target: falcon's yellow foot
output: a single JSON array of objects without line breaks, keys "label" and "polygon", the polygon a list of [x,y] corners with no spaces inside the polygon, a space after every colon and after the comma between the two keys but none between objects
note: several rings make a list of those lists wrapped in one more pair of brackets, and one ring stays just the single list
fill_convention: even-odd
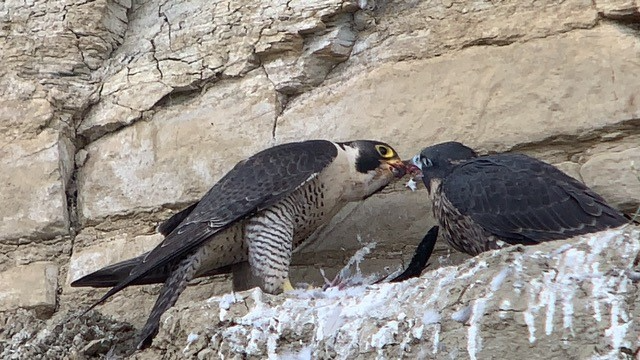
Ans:
[{"label": "falcon's yellow foot", "polygon": [[284,282],[282,286],[283,293],[284,292],[290,292],[294,290],[294,289],[291,283],[289,278],[287,277]]},{"label": "falcon's yellow foot", "polygon": [[[294,290],[296,290],[292,285],[289,278],[286,278],[282,286],[283,293],[290,292]],[[309,284],[308,284],[306,288],[306,290],[311,290],[316,288]]]}]

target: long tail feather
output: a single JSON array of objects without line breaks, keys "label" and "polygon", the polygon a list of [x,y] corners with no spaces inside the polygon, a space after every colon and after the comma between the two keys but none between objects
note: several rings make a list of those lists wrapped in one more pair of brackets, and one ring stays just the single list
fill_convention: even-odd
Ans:
[{"label": "long tail feather", "polygon": [[394,278],[389,282],[400,282],[410,278],[419,276],[425,268],[430,257],[434,249],[438,234],[439,228],[438,226],[433,226],[423,238],[421,242],[418,246],[410,263],[407,267],[404,272]]},{"label": "long tail feather", "polygon": [[145,325],[142,330],[140,336],[140,340],[136,348],[141,350],[146,348],[151,345],[153,339],[158,332],[160,319],[163,313],[175,304],[179,297],[186,287],[188,282],[194,277],[199,267],[198,252],[196,252],[181,261],[170,274],[163,286]]}]

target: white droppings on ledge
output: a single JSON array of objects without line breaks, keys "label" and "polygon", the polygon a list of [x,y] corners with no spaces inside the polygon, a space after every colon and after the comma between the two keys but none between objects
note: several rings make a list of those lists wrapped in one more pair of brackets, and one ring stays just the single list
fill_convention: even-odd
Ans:
[{"label": "white droppings on ledge", "polygon": [[491,291],[494,292],[498,290],[501,286],[507,277],[511,272],[511,268],[507,266],[502,269],[493,279],[491,283]]},{"label": "white droppings on ledge", "polygon": [[568,243],[569,244],[565,244],[559,247],[552,252],[551,251],[551,255],[558,255],[570,249],[574,246],[574,244]]},{"label": "white droppings on ledge", "polygon": [[479,270],[487,268],[487,264],[485,260],[479,260],[474,266],[463,273],[458,275],[456,279],[463,279],[476,275],[476,274]]},{"label": "white droppings on ledge", "polygon": [[427,301],[426,306],[433,306],[436,302],[443,288],[448,285],[455,281],[457,273],[453,267],[448,267],[444,268],[440,268],[436,269],[433,275],[433,279],[438,279],[435,288],[431,291],[431,295]]},{"label": "white droppings on ledge", "polygon": [[555,273],[553,272],[545,272],[543,275],[543,280],[542,291],[540,294],[540,301],[538,306],[542,306],[546,307],[545,318],[545,334],[550,336],[553,331],[553,322],[555,313],[555,309],[557,285],[554,281]]},{"label": "white droppings on ledge", "polygon": [[395,342],[394,338],[398,333],[398,322],[394,320],[389,322],[379,329],[379,331],[372,335],[370,343],[373,348],[381,349],[387,345]]},{"label": "white droppings on ledge", "polygon": [[466,323],[469,319],[471,316],[471,310],[472,312],[471,306],[464,306],[457,311],[451,314],[451,319],[458,322],[462,323]]},{"label": "white droppings on ledge", "polygon": [[528,289],[529,300],[528,302],[527,309],[523,312],[524,320],[528,328],[529,334],[529,341],[532,345],[536,340],[536,335],[535,318],[538,313],[539,307],[535,305],[536,300],[537,296],[540,292],[541,288],[541,282],[536,279],[532,279],[529,284]]},{"label": "white droppings on ledge", "polygon": [[256,288],[251,292],[251,296],[254,302],[253,308],[245,315],[238,321],[242,324],[252,325],[254,327],[260,327],[264,326],[269,323],[269,320],[276,316],[276,309],[272,308],[267,304],[263,300],[263,293],[260,288]]},{"label": "white droppings on ledge", "polygon": [[[622,256],[611,262],[599,259],[612,248],[619,252],[640,247],[640,242],[634,239],[630,245],[611,235],[608,245],[595,242],[590,238],[547,252],[535,251],[540,259],[534,260],[530,257],[528,248],[522,253],[510,252],[511,264],[480,258],[459,266],[441,268],[424,274],[419,278],[396,284],[363,285],[341,289],[333,287],[323,291],[305,291],[286,296],[286,300],[263,302],[262,293],[257,289],[244,296],[255,299],[247,315],[235,320],[237,325],[226,327],[220,334],[230,348],[251,356],[279,358],[284,334],[300,334],[310,324],[314,342],[299,344],[303,346],[321,343],[338,358],[353,358],[359,355],[404,357],[410,350],[412,355],[434,356],[450,345],[450,340],[443,341],[441,324],[451,323],[451,319],[461,322],[467,331],[466,348],[449,349],[450,353],[462,356],[465,349],[471,359],[482,358],[488,343],[482,325],[492,317],[505,316],[506,320],[518,316],[522,310],[531,344],[561,337],[567,342],[572,340],[575,323],[574,312],[593,323],[597,312],[602,320],[598,330],[604,338],[605,344],[616,350],[632,341],[630,334],[635,324],[623,299],[632,281],[624,275],[628,273],[628,265],[618,269],[615,264]],[[450,299],[461,291],[459,280],[463,278],[468,294],[460,299],[461,304],[452,307]],[[223,308],[231,306],[233,296],[217,300]],[[311,357],[318,357],[324,350],[309,349]],[[560,325],[571,332],[557,335]],[[417,338],[421,344],[429,343],[415,352]],[[633,260],[635,253],[631,253],[625,264]],[[371,326],[372,322],[382,325],[380,329]]]},{"label": "white droppings on ledge", "polygon": [[439,324],[434,324],[435,328],[433,334],[433,346],[432,353],[435,354],[438,352],[440,343],[440,337],[441,325]]},{"label": "white droppings on ledge", "polygon": [[563,321],[563,328],[569,329],[572,335],[574,335],[573,326],[573,322],[574,308],[573,301],[577,287],[576,281],[583,280],[590,275],[589,269],[585,262],[586,258],[585,252],[573,248],[567,250],[564,257],[557,261],[557,269],[558,273],[556,277],[557,281],[560,285],[560,296],[562,305]]},{"label": "white droppings on ledge", "polygon": [[324,340],[326,336],[330,336],[336,333],[342,326],[345,322],[345,318],[341,316],[342,308],[340,305],[335,307],[328,307],[318,308],[317,313],[318,317],[315,336],[317,340]]},{"label": "white droppings on ledge", "polygon": [[207,300],[208,303],[215,301],[219,302],[219,306],[221,309],[228,310],[231,306],[233,304],[239,302],[243,300],[242,296],[237,294],[234,292],[230,293],[225,294],[218,298],[212,298]]},{"label": "white droppings on ledge", "polygon": [[507,311],[513,309],[511,305],[511,303],[509,299],[503,299],[500,304],[499,306],[499,310]]},{"label": "white droppings on ledge", "polygon": [[242,296],[235,293],[227,293],[220,297],[211,298],[206,301],[207,303],[218,302],[219,306],[219,317],[220,321],[224,321],[232,304],[239,302],[243,300]]},{"label": "white droppings on ledge", "polygon": [[606,291],[605,278],[601,276],[602,274],[599,270],[599,262],[594,262],[591,266],[591,271],[593,276],[591,278],[592,289],[591,290],[593,297],[593,302],[592,304],[594,312],[594,319],[598,322],[602,321],[600,306],[600,299],[606,297]]},{"label": "white droppings on ledge", "polygon": [[439,313],[436,311],[431,309],[427,309],[424,314],[422,318],[422,320],[423,324],[428,325],[434,324],[440,322],[441,317]]},{"label": "white droppings on ledge", "polygon": [[262,329],[256,328],[250,329],[248,341],[246,348],[246,354],[260,354],[260,344],[266,340],[266,335]]},{"label": "white droppings on ledge", "polygon": [[198,334],[194,333],[190,333],[187,338],[187,343],[190,344],[194,342],[199,338]]},{"label": "white droppings on ledge", "polygon": [[523,290],[526,287],[524,282],[521,279],[524,269],[522,262],[523,256],[522,254],[515,254],[512,264],[513,272],[515,276],[513,283],[513,287],[514,291],[517,295],[521,295]]},{"label": "white droppings on ledge", "polygon": [[[624,341],[628,331],[629,327],[633,322],[629,317],[625,308],[626,303],[622,299],[616,298],[610,299],[610,314],[611,318],[610,323],[611,324],[609,328],[605,330],[605,335],[610,338],[613,354],[617,353],[619,348],[623,346],[628,347],[632,347],[629,343]],[[615,293],[622,294],[627,293],[628,279],[623,276]]]},{"label": "white droppings on ledge", "polygon": [[498,307],[498,317],[499,315],[501,319],[503,319],[507,318],[507,311],[512,310],[514,309],[511,306],[511,301],[508,300],[510,299],[503,299]]},{"label": "white droppings on ledge", "polygon": [[411,333],[413,337],[414,338],[420,340],[422,339],[423,334],[425,326],[426,325],[421,325],[412,328]]},{"label": "white droppings on ledge", "polygon": [[400,312],[397,317],[397,320],[401,322],[405,320],[407,318],[407,314],[404,312]]},{"label": "white droppings on ledge", "polygon": [[187,344],[183,350],[183,353],[186,353],[188,350],[191,344],[198,340],[199,336],[197,333],[189,333],[189,334],[187,337]]},{"label": "white droppings on ledge", "polygon": [[298,351],[296,352],[292,351],[286,352],[277,357],[277,359],[284,360],[310,360],[312,359],[313,349],[309,346],[305,346]]},{"label": "white droppings on ledge", "polygon": [[589,244],[590,250],[587,259],[587,261],[591,262],[602,253],[602,252],[609,244],[612,238],[610,237],[614,234],[612,232],[603,234],[606,236],[597,237],[599,236],[590,236],[587,241],[588,246]]},{"label": "white droppings on ledge", "polygon": [[[486,305],[488,298],[482,298],[474,301],[472,312],[470,320],[470,325],[468,329],[467,348],[468,353],[471,360],[477,360],[477,354],[482,348],[482,339],[480,336],[480,330],[479,328],[482,317],[483,318]],[[490,297],[492,294],[488,296]]]},{"label": "white droppings on ledge", "polygon": [[268,357],[269,359],[276,358],[277,356],[276,350],[277,350],[278,341],[280,333],[273,333],[269,332],[268,334],[267,343],[267,351]]}]

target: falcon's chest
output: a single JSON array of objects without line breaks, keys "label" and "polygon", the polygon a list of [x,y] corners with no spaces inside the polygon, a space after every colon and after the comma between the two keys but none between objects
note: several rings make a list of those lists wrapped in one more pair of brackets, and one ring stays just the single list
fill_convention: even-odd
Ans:
[{"label": "falcon's chest", "polygon": [[197,277],[213,269],[217,269],[221,267],[247,260],[247,247],[244,238],[244,222],[237,222],[228,228],[212,237],[201,246],[198,250],[197,261],[200,262],[198,271],[196,274]]},{"label": "falcon's chest", "polygon": [[290,197],[292,206],[291,207],[294,213],[294,231],[293,248],[298,246],[320,227],[327,224],[331,219],[347,202],[342,196],[339,189],[337,189],[323,177],[317,177],[296,190]]},{"label": "falcon's chest", "polygon": [[312,179],[293,192],[289,198],[294,205],[294,248],[298,246],[319,228],[325,225],[350,201],[360,200],[366,196],[366,186],[368,182],[365,174],[355,171],[355,155],[347,151],[339,151],[335,160]]},{"label": "falcon's chest", "polygon": [[500,241],[494,236],[488,233],[474,222],[471,217],[461,214],[459,210],[447,199],[445,194],[442,189],[441,182],[433,180],[431,184],[431,190],[430,195],[432,202],[432,211],[441,228],[441,234],[449,245],[458,251],[475,256],[482,252],[499,248]]}]

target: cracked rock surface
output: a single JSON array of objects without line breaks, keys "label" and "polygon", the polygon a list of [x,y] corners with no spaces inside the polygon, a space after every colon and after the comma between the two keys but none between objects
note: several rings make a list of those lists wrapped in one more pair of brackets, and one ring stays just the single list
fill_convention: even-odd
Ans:
[{"label": "cracked rock surface", "polygon": [[[52,319],[61,319],[98,298],[102,291],[70,288],[68,282],[94,269],[141,253],[161,241],[154,229],[157,223],[196,200],[239,160],[276,143],[316,138],[339,140],[373,138],[389,142],[407,159],[432,142],[462,140],[482,152],[521,151],[554,164],[589,185],[619,209],[632,216],[640,205],[640,4],[639,0],[585,1],[385,1],[314,0],[302,1],[32,0],[0,2],[0,280],[0,319],[14,330],[0,330],[0,348],[6,356],[24,343],[27,358],[58,340],[48,358],[64,353],[64,339],[72,339],[77,358],[99,356],[123,339],[96,333],[75,340],[80,322],[69,321],[64,338],[56,339],[40,331],[53,331]],[[445,306],[443,319],[454,313],[463,322],[444,321],[439,344],[469,357],[497,354],[502,332],[524,334],[519,349],[551,349],[553,356],[622,357],[634,348],[628,337],[596,342],[595,333],[610,339],[623,328],[611,326],[611,308],[602,295],[585,286],[573,290],[575,318],[565,327],[562,299],[569,295],[558,292],[543,304],[555,301],[557,308],[503,310],[505,319],[483,316],[482,325],[471,326],[475,307],[485,306],[488,315],[501,290],[484,305],[462,295],[467,306]],[[293,280],[322,284],[321,268],[331,278],[363,244],[377,243],[361,266],[362,272],[384,274],[402,266],[433,221],[425,189],[409,192],[402,181],[365,201],[347,206],[293,258]],[[234,353],[242,343],[254,357],[266,356],[285,339],[306,340],[312,335],[324,346],[287,348],[292,356],[346,354],[392,358],[425,350],[426,357],[440,357],[445,351],[434,345],[434,322],[420,330],[399,317],[372,324],[380,333],[338,350],[325,342],[327,330],[280,333],[278,339],[239,337],[222,331],[214,340],[199,336],[183,354],[202,357]],[[88,318],[104,331],[140,327],[158,291],[155,286],[125,289]],[[197,302],[231,291],[228,276],[195,281],[181,297],[176,321],[191,311],[202,314]],[[186,345],[181,326],[162,330],[160,346],[175,355]],[[459,264],[467,258],[438,243],[432,261],[432,269]],[[328,300],[333,306],[390,289],[387,285],[361,292],[305,301],[312,306]],[[549,257],[549,268],[509,269],[532,279],[564,264]],[[579,313],[580,301],[600,301],[601,322],[593,326],[596,310]],[[620,323],[638,316],[634,305],[617,308]],[[543,292],[550,279],[541,278],[539,287],[529,281],[522,291]],[[604,272],[602,276],[621,287],[622,276]],[[213,321],[210,329],[194,329],[206,334],[226,324]],[[487,295],[479,286],[469,289],[476,299]],[[584,353],[570,353],[571,344],[585,344]],[[415,336],[395,341],[410,326]],[[579,256],[567,249],[556,256]],[[336,346],[354,339],[339,337]],[[264,304],[281,301],[264,296]],[[238,323],[238,335],[247,325]]]},{"label": "cracked rock surface", "polygon": [[632,227],[590,236],[525,248],[520,246],[487,253],[456,266],[443,267],[402,283],[374,285],[327,291],[300,291],[291,295],[274,297],[262,294],[258,289],[248,292],[230,294],[173,309],[165,315],[160,334],[152,349],[136,358],[145,359],[162,354],[168,358],[206,356],[260,358],[285,355],[313,358],[365,359],[374,358],[431,358],[482,359],[494,356],[516,356],[526,351],[528,359],[568,358],[587,359],[631,358],[640,352],[637,261],[640,254],[640,229]]},{"label": "cracked rock surface", "polygon": [[[455,266],[442,267],[401,283],[356,286],[343,289],[299,290],[286,295],[272,296],[255,289],[187,303],[169,310],[162,318],[160,331],[151,348],[130,355],[127,349],[133,346],[131,325],[102,317],[95,310],[79,320],[76,313],[62,313],[46,322],[38,321],[35,327],[14,322],[5,332],[12,337],[1,354],[3,358],[18,359],[39,353],[46,347],[45,358],[55,358],[61,354],[72,354],[78,358],[95,355],[128,355],[131,359],[232,358],[358,359],[385,358],[481,359],[493,356],[516,356],[526,351],[528,359],[568,358],[587,359],[631,359],[640,352],[638,292],[640,277],[640,227],[626,226],[625,228],[532,247],[517,246],[486,253]],[[25,314],[18,313],[17,319],[24,321]],[[51,337],[52,332],[60,333],[60,337]]]}]

